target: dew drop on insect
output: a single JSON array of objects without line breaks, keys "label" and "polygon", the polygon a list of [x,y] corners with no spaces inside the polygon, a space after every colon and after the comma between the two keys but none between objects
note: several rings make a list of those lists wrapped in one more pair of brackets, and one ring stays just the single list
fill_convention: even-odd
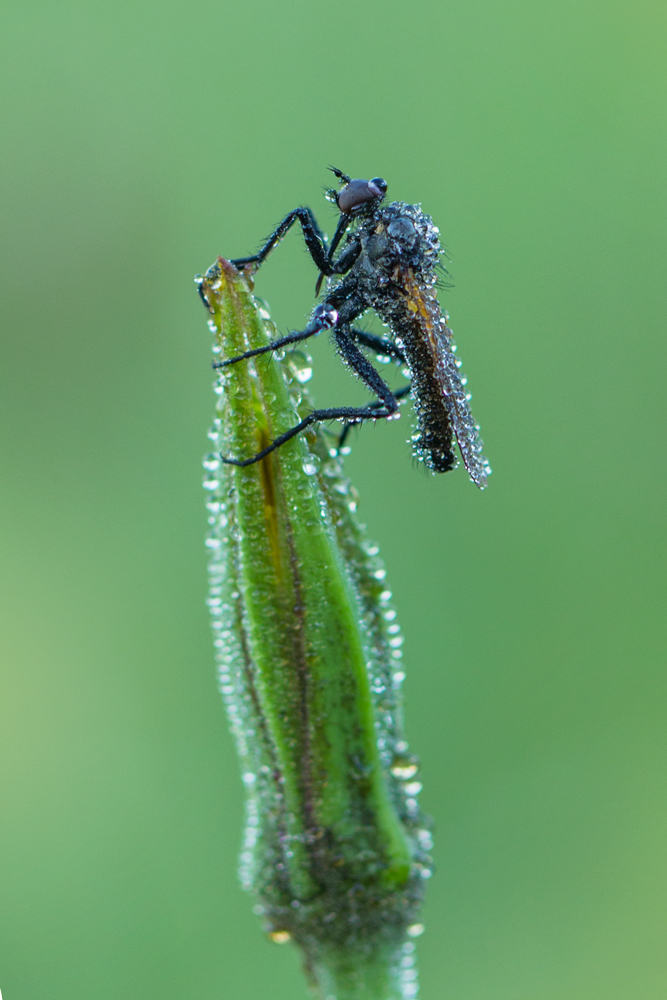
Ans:
[{"label": "dew drop on insect", "polygon": [[[419,923],[411,924],[407,929],[407,934],[412,938],[417,937],[424,933],[425,928],[423,924]],[[424,877],[423,874],[422,872],[422,877]],[[429,876],[431,874],[429,871]]]}]

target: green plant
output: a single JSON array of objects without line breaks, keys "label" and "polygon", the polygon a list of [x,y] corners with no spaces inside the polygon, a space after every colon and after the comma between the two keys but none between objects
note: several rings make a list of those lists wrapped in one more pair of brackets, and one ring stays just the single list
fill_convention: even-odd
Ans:
[{"label": "green plant", "polygon": [[[221,685],[240,757],[247,794],[247,823],[241,859],[241,882],[259,898],[256,908],[273,940],[293,940],[302,950],[306,972],[322,1000],[403,1000],[417,995],[413,937],[423,929],[414,922],[429,868],[430,835],[415,800],[417,764],[404,741],[400,705],[401,643],[382,564],[354,516],[357,500],[325,431],[314,428],[246,469],[221,463],[219,454],[252,455],[295,423],[309,405],[304,388],[310,370],[305,355],[295,352],[282,362],[271,353],[225,368],[216,383],[217,409],[210,435],[216,450],[205,459],[210,521],[210,602]],[[198,283],[210,309],[216,351],[226,358],[265,345],[276,333],[265,309],[252,297],[249,279],[221,258]]]}]

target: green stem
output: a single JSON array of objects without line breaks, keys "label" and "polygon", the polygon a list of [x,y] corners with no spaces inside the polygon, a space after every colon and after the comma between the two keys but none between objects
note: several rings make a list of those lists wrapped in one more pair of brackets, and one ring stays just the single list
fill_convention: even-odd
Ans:
[{"label": "green stem", "polygon": [[408,950],[392,948],[380,949],[363,957],[352,951],[336,949],[330,951],[324,950],[320,961],[316,965],[313,972],[318,1000],[329,1000],[334,997],[338,1000],[405,1000],[406,996],[414,996],[416,992],[416,983],[414,992],[409,988],[415,983],[411,977],[414,973],[413,955],[410,949],[415,946],[408,943]]}]

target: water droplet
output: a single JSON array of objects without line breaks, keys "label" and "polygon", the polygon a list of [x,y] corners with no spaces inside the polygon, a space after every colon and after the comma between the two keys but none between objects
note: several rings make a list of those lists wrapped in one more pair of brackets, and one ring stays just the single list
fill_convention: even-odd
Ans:
[{"label": "water droplet", "polygon": [[402,779],[408,779],[413,777],[418,771],[418,765],[414,758],[402,756],[396,756],[391,767],[391,773],[396,777]]},{"label": "water droplet", "polygon": [[269,934],[269,938],[274,942],[280,944],[286,943],[290,941],[291,937],[290,933],[285,930],[280,930],[278,931],[274,931]]},{"label": "water droplet", "polygon": [[425,929],[424,925],[420,923],[416,923],[409,926],[407,930],[408,936],[414,938],[419,936],[423,934]]},{"label": "water droplet", "polygon": [[320,466],[321,462],[317,456],[311,455],[303,462],[302,468],[306,475],[311,476],[316,474]]},{"label": "water droplet", "polygon": [[426,851],[430,850],[433,846],[433,840],[430,831],[425,829],[417,830],[417,836],[421,848]]},{"label": "water droplet", "polygon": [[252,785],[256,780],[256,775],[251,772],[247,772],[242,775],[242,779],[245,785]]}]

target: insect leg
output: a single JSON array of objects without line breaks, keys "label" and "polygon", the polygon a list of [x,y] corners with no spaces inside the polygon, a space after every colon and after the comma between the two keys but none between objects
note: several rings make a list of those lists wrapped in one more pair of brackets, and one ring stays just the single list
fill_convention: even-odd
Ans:
[{"label": "insect leg", "polygon": [[350,333],[354,340],[378,354],[393,357],[402,362],[406,361],[403,351],[393,343],[380,337],[362,330],[351,329]]},{"label": "insect leg", "polygon": [[326,329],[330,329],[335,323],[338,315],[335,309],[324,302],[315,309],[311,320],[304,331],[297,331],[276,340],[265,346],[247,351],[240,355],[211,365],[215,369],[223,368],[249,358],[277,350],[288,344],[298,342],[316,335]]},{"label": "insect leg", "polygon": [[[384,354],[403,362],[406,360],[403,352],[396,344],[368,332],[352,328],[349,332],[354,340],[378,354]],[[338,439],[337,447],[339,450],[343,447],[353,423],[347,423]],[[405,397],[411,391],[411,383],[394,393],[395,398],[399,400]],[[377,407],[379,404],[373,402],[372,407]]]},{"label": "insect leg", "polygon": [[[349,215],[341,213],[337,227],[327,253],[327,260],[331,266],[334,254],[344,234],[350,223],[350,219]],[[325,272],[321,271],[316,284],[315,295],[319,295],[323,280],[325,276]]]},{"label": "insect leg", "polygon": [[[339,452],[343,447],[351,429],[356,424],[353,422],[349,422],[344,425],[343,431],[338,438],[336,447]],[[395,398],[399,401],[409,394],[412,387],[410,383],[394,393]],[[369,404],[369,408],[376,408],[381,405],[377,402]]]},{"label": "insect leg", "polygon": [[343,420],[348,424],[355,424],[370,419],[388,417],[397,411],[398,403],[395,395],[355,344],[346,330],[339,328],[335,330],[336,343],[342,357],[378,398],[376,402],[360,407],[345,407],[314,410],[294,427],[278,437],[265,448],[250,458],[243,460],[221,456],[223,463],[242,467],[246,467],[259,461],[310,426],[314,423],[330,420]]},{"label": "insect leg", "polygon": [[253,265],[258,268],[297,220],[301,225],[305,241],[312,258],[320,271],[328,275],[333,273],[329,264],[326,244],[323,235],[311,210],[305,207],[299,207],[290,212],[275,229],[259,252],[251,256],[235,259],[230,262],[240,270],[248,265]]}]

